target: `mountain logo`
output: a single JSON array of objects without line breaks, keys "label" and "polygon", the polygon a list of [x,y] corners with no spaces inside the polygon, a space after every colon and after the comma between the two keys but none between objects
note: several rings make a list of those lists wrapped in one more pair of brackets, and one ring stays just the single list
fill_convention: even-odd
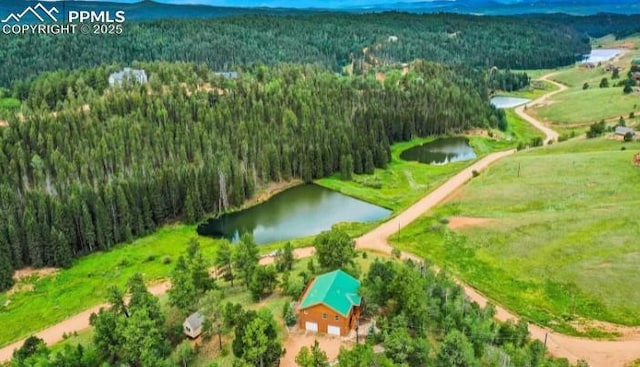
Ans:
[{"label": "mountain logo", "polygon": [[51,9],[48,9],[40,3],[32,7],[30,6],[19,13],[13,13],[8,16],[4,19],[0,21],[1,23],[16,22],[20,22],[21,19],[29,14],[33,15],[37,19],[41,22],[46,22],[44,21],[50,20],[57,23],[57,19],[53,14],[59,14],[59,10],[55,7],[51,7]]}]

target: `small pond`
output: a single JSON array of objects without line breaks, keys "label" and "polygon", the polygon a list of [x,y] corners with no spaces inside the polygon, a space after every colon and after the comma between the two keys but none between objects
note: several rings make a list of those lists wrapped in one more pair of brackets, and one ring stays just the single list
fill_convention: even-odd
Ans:
[{"label": "small pond", "polygon": [[513,108],[527,103],[531,100],[530,99],[513,97],[503,96],[496,96],[490,99],[490,103],[496,107],[496,108],[503,109]]},{"label": "small pond", "polygon": [[477,156],[467,139],[462,137],[447,138],[440,139],[403,151],[400,156],[401,159],[409,161],[416,161],[429,164],[440,165],[455,162],[475,159]]},{"label": "small pond", "polygon": [[589,55],[584,55],[583,63],[594,63],[594,64],[607,61],[613,58],[622,52],[620,49],[592,49]]},{"label": "small pond", "polygon": [[224,237],[236,242],[244,232],[253,234],[256,244],[263,244],[314,235],[329,229],[335,224],[341,222],[370,222],[383,219],[392,214],[390,210],[362,201],[316,185],[300,185],[277,194],[265,202],[247,209],[213,218],[198,226],[197,231],[200,235],[216,237]]}]

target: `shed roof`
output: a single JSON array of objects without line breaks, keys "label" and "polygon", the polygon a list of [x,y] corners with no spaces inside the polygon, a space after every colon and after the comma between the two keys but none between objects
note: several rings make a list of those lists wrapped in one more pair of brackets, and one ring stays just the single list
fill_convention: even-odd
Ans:
[{"label": "shed roof", "polygon": [[323,304],[344,316],[348,316],[350,311],[353,306],[359,306],[361,303],[361,298],[357,293],[360,286],[360,281],[341,270],[335,270],[335,271],[317,276],[306,292],[298,308],[302,309],[321,304]]},{"label": "shed roof", "polygon": [[192,330],[196,330],[201,327],[204,322],[204,316],[199,312],[195,312],[186,318],[185,322]]},{"label": "shed roof", "polygon": [[615,133],[620,135],[624,135],[628,133],[636,134],[635,133],[635,129],[629,127],[621,126],[616,126],[615,129]]}]

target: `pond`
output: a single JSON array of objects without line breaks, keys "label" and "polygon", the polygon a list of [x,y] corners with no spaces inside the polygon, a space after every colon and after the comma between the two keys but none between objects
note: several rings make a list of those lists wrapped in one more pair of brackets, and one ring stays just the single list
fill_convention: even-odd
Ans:
[{"label": "pond", "polygon": [[216,237],[224,237],[236,242],[244,232],[253,234],[256,244],[262,244],[314,235],[329,229],[335,224],[341,222],[370,222],[383,219],[392,214],[390,210],[362,201],[316,185],[309,184],[294,187],[277,194],[263,203],[247,209],[213,218],[198,226],[197,231],[200,235]]},{"label": "pond", "polygon": [[613,58],[622,52],[620,49],[592,49],[589,55],[584,55],[583,63],[591,63],[595,64],[601,62],[607,61]]},{"label": "pond", "polygon": [[454,162],[474,159],[478,157],[466,138],[458,137],[440,139],[403,151],[400,156],[401,159],[409,161],[416,161],[429,164],[437,165],[441,165]]},{"label": "pond", "polygon": [[527,103],[531,100],[530,99],[513,97],[503,96],[496,96],[490,99],[490,103],[496,107],[496,108],[503,109],[513,108]]}]

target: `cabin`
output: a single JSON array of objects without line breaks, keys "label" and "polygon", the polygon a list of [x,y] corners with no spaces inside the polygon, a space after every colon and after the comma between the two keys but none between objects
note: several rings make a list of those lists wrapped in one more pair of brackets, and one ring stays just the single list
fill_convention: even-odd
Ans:
[{"label": "cabin", "polygon": [[229,79],[237,79],[238,77],[238,73],[236,72],[214,72],[214,75],[224,77],[222,78]]},{"label": "cabin", "polygon": [[635,136],[636,132],[634,128],[627,127],[623,126],[616,126],[614,132],[615,135],[620,136],[624,136],[629,133],[633,136]]},{"label": "cabin", "polygon": [[204,317],[200,312],[195,312],[186,318],[183,324],[183,330],[185,334],[189,337],[194,339],[200,336],[202,332],[202,327],[204,323]]},{"label": "cabin", "polygon": [[346,336],[355,328],[363,308],[363,299],[358,293],[360,286],[360,281],[341,270],[337,270],[317,276],[311,280],[300,297],[297,308],[299,329],[339,336]]},{"label": "cabin", "polygon": [[388,41],[389,43],[393,43],[398,41],[398,37],[393,35],[388,37]]},{"label": "cabin", "polygon": [[140,84],[145,84],[148,80],[146,72],[144,70],[136,69],[125,67],[122,71],[116,72],[111,74],[108,79],[109,85],[113,87],[122,85],[123,81],[126,80],[139,83]]}]

